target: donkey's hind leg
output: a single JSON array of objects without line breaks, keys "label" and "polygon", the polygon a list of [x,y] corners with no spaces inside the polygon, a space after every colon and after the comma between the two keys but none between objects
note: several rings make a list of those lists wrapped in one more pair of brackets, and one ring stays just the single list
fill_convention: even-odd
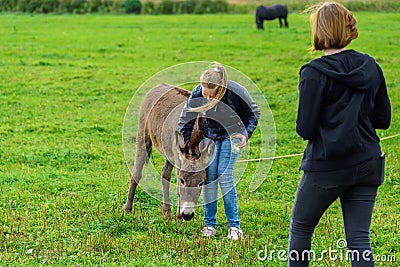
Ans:
[{"label": "donkey's hind leg", "polygon": [[282,28],[283,24],[282,23],[282,17],[279,17],[280,28]]},{"label": "donkey's hind leg", "polygon": [[150,139],[151,138],[142,138],[138,134],[136,144],[136,152],[134,165],[130,182],[130,186],[125,206],[124,205],[124,210],[127,214],[132,211],[132,204],[135,194],[136,188],[139,182],[142,177],[142,172],[144,164],[149,161],[149,157],[151,150],[152,145]]},{"label": "donkey's hind leg", "polygon": [[284,17],[285,27],[287,27],[288,29],[289,25],[288,27],[287,17]]},{"label": "donkey's hind leg", "polygon": [[170,190],[169,192],[170,187],[171,173],[172,175],[173,165],[167,160],[166,160],[162,170],[162,180],[163,196],[162,211],[165,220],[169,219],[171,217],[170,196]]}]

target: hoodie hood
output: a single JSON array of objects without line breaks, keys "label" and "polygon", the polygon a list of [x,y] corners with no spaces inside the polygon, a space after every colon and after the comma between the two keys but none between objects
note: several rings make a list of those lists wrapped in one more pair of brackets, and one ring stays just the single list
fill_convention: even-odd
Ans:
[{"label": "hoodie hood", "polygon": [[302,67],[306,66],[311,67],[332,79],[335,80],[353,90],[357,90],[362,91],[369,90],[374,83],[379,80],[379,76],[376,64],[373,58],[366,54],[363,54],[353,50],[346,50],[339,53],[322,57],[314,60]]}]

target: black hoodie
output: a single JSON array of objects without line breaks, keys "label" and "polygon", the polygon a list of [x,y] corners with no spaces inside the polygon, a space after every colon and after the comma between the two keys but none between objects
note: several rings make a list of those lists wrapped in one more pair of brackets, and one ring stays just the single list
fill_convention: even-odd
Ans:
[{"label": "black hoodie", "polygon": [[300,71],[298,114],[296,124],[296,131],[304,139],[309,141],[304,153],[300,169],[307,171],[326,171],[335,170],[352,166],[381,154],[380,140],[376,133],[375,129],[388,129],[391,119],[391,108],[384,77],[381,69],[371,56],[352,50],[346,50],[338,53],[315,59],[303,66]]}]

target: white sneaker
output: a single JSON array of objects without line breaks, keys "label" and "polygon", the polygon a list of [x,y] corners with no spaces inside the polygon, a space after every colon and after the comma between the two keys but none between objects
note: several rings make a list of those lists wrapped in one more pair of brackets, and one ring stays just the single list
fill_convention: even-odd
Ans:
[{"label": "white sneaker", "polygon": [[203,228],[202,232],[204,237],[210,237],[215,236],[216,233],[216,229],[215,228],[210,226],[207,226]]},{"label": "white sneaker", "polygon": [[234,227],[229,227],[228,231],[228,235],[227,237],[231,240],[239,240],[243,238],[243,232],[240,228]]}]

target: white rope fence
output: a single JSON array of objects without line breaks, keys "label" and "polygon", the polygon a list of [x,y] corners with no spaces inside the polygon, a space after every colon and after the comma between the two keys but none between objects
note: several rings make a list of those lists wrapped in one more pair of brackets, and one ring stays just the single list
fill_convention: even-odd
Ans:
[{"label": "white rope fence", "polygon": [[[280,156],[276,156],[263,158],[254,159],[238,160],[236,161],[239,162],[253,162],[269,160],[279,159],[286,158],[294,157],[298,156],[302,156],[304,154],[302,153],[296,153],[298,154],[293,154]],[[394,135],[381,138],[379,139],[382,141],[394,138],[400,136],[400,134],[396,134]]]},{"label": "white rope fence", "polygon": [[400,136],[400,134],[395,134],[397,135],[387,136],[389,137],[384,137],[380,139],[381,141],[394,138]]}]

